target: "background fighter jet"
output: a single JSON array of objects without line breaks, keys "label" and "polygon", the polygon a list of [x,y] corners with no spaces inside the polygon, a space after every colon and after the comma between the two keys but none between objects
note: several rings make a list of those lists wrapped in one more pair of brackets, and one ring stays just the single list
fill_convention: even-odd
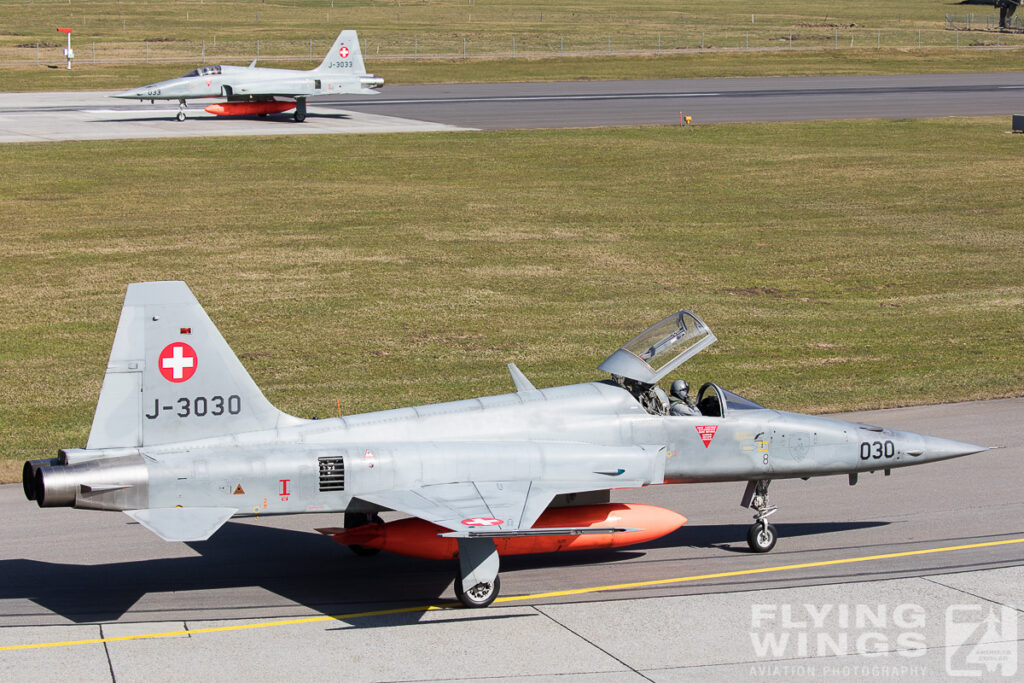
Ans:
[{"label": "background fighter jet", "polygon": [[[129,285],[86,448],[60,450],[57,459],[27,461],[22,479],[27,497],[43,507],[61,506],[122,511],[167,541],[205,540],[232,516],[344,512],[344,528],[320,530],[365,555],[379,549],[425,557],[459,559],[454,592],[467,607],[490,605],[499,590],[498,555],[623,545],[651,539],[673,531],[687,520],[677,513],[654,506],[608,504],[608,490],[667,483],[745,481],[743,504],[757,512],[746,541],[756,553],[771,550],[777,540],[767,493],[772,479],[847,473],[853,484],[859,472],[886,470],[984,451],[985,447],[838,420],[770,410],[708,382],[697,393],[699,414],[672,415],[669,398],[657,383],[716,338],[702,320],[688,310],[667,317],[618,349],[600,366],[612,379],[538,390],[514,365],[509,365],[516,393],[322,420],[304,420],[280,412],[268,402],[183,282],[150,282]],[[382,524],[378,511],[397,510],[412,517]]]},{"label": "background fighter jet", "polygon": [[185,120],[186,100],[197,98],[226,98],[226,102],[209,105],[204,110],[217,115],[265,115],[295,109],[294,120],[301,123],[306,118],[306,98],[313,95],[334,94],[377,94],[374,90],[383,87],[384,80],[366,73],[356,31],[342,31],[321,64],[317,68],[307,71],[255,67],[255,59],[249,67],[227,66],[203,66],[181,77],[116,94],[111,97],[154,101],[159,99],[179,101],[178,121]]}]

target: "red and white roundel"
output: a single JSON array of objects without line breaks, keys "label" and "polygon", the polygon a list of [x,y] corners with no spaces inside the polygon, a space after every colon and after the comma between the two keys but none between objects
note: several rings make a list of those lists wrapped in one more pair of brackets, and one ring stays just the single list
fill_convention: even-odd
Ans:
[{"label": "red and white roundel", "polygon": [[198,364],[198,360],[195,350],[189,345],[182,342],[175,342],[165,347],[158,357],[158,368],[161,374],[166,380],[177,383],[186,381],[192,377],[196,370]]},{"label": "red and white roundel", "polygon": [[347,58],[350,53],[349,47],[342,45],[339,50],[339,56],[342,58]]},{"label": "red and white roundel", "polygon": [[477,527],[486,527],[499,525],[503,523],[503,521],[498,519],[477,517],[478,518],[473,518],[462,520],[462,525]]}]

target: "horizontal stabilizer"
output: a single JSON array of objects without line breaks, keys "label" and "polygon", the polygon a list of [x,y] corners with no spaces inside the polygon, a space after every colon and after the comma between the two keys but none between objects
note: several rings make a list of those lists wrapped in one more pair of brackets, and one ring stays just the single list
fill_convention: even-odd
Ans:
[{"label": "horizontal stabilizer", "polygon": [[161,508],[124,511],[127,515],[166,541],[205,541],[238,511],[234,508],[221,508],[179,507],[177,508]]},{"label": "horizontal stabilizer", "polygon": [[539,528],[504,530],[477,530],[461,531],[439,534],[439,536],[447,538],[490,538],[579,535],[619,533],[644,531],[639,528],[613,527],[550,527],[546,528]]}]

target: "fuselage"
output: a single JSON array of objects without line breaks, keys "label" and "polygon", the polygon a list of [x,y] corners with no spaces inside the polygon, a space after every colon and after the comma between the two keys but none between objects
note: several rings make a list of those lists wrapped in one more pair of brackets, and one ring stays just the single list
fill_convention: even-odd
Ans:
[{"label": "fuselage", "polygon": [[348,75],[341,73],[322,72],[318,69],[310,70],[295,70],[224,65],[212,67],[204,67],[184,76],[118,93],[112,96],[120,98],[143,100],[173,100],[207,98],[225,98],[232,101],[279,97],[288,98],[347,93],[358,93],[381,86],[384,80],[370,76]]},{"label": "fuselage", "polygon": [[46,482],[35,481],[47,504],[115,510],[181,507],[233,507],[242,515],[378,510],[358,498],[362,494],[456,482],[564,481],[593,482],[593,490],[653,484],[751,480],[841,474],[894,468],[969,454],[979,449],[968,444],[824,418],[759,408],[727,411],[724,416],[665,416],[648,414],[628,391],[611,382],[595,382],[321,420],[293,420],[287,426],[235,435],[136,448],[61,451],[64,467],[46,469]]}]

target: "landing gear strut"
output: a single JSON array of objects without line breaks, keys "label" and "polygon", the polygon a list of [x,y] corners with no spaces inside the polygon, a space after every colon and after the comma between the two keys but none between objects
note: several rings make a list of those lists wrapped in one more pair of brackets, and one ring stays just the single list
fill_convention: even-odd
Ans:
[{"label": "landing gear strut", "polygon": [[500,580],[498,576],[499,564],[499,557],[493,540],[489,538],[458,538],[459,566],[454,585],[455,595],[464,606],[470,608],[481,608],[490,605],[500,593]]},{"label": "landing gear strut", "polygon": [[755,510],[754,523],[748,530],[747,541],[750,548],[753,552],[762,553],[768,552],[774,548],[778,537],[776,528],[768,523],[766,519],[777,511],[777,506],[769,505],[768,488],[771,480],[763,479],[754,481],[749,481],[742,502],[743,507],[747,507]]},{"label": "landing gear strut", "polygon": [[[384,522],[379,515],[375,513],[370,514],[364,513],[345,513],[344,518],[344,528],[347,529],[355,528],[369,524],[381,524]],[[348,548],[357,556],[369,557],[379,553],[380,549],[357,545],[349,545]]]},{"label": "landing gear strut", "polygon": [[293,117],[296,122],[303,122],[306,117],[306,99],[303,97],[297,97],[295,110]]},{"label": "landing gear strut", "polygon": [[180,122],[184,121],[186,118],[185,109],[187,105],[185,100],[181,99],[179,102],[179,110],[175,118]]}]

